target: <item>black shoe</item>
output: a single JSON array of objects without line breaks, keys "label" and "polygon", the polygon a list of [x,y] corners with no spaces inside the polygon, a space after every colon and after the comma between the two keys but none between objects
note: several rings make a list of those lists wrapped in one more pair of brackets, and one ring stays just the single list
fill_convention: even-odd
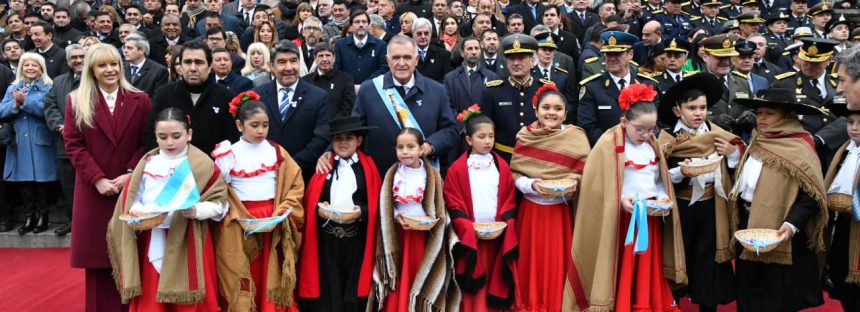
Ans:
[{"label": "black shoe", "polygon": [[54,231],[55,235],[60,236],[64,236],[71,232],[71,225],[67,223],[67,224],[62,225],[62,226]]},{"label": "black shoe", "polygon": [[32,231],[36,227],[37,219],[36,215],[29,215],[25,220],[25,221],[24,225],[20,228],[18,230],[19,235],[23,235],[27,233]]},{"label": "black shoe", "polygon": [[5,232],[11,231],[14,228],[12,224],[7,222],[0,222],[0,233]]},{"label": "black shoe", "polygon": [[48,214],[46,213],[40,213],[39,216],[37,224],[33,231],[34,234],[37,234],[43,232],[47,230],[49,225],[49,221]]}]

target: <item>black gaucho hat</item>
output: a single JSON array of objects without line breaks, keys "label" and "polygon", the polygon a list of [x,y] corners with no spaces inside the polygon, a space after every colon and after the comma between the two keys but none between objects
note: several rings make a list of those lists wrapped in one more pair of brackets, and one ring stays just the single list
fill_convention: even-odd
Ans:
[{"label": "black gaucho hat", "polygon": [[829,107],[830,112],[837,116],[842,116],[846,117],[850,115],[860,114],[860,110],[855,110],[849,109],[847,103],[843,97],[837,95],[834,99]]},{"label": "black gaucho hat", "polygon": [[358,133],[363,135],[367,130],[378,128],[374,127],[366,126],[365,120],[360,117],[338,117],[332,120],[331,120],[329,125],[320,127],[318,131],[320,135],[327,136],[332,136],[336,134],[351,132]]},{"label": "black gaucho hat", "polygon": [[699,73],[686,77],[668,89],[661,99],[660,105],[658,105],[658,119],[667,125],[674,126],[678,118],[671,109],[680,104],[682,94],[689,90],[698,89],[703,92],[707,100],[707,107],[711,107],[719,101],[723,94],[722,84],[716,76],[710,73]]},{"label": "black gaucho hat", "polygon": [[811,105],[805,104],[797,100],[796,90],[780,88],[771,88],[759,90],[755,97],[747,99],[735,99],[736,103],[744,106],[748,108],[755,109],[759,107],[764,107],[779,108],[794,112],[801,115],[818,115],[823,113],[822,109]]}]

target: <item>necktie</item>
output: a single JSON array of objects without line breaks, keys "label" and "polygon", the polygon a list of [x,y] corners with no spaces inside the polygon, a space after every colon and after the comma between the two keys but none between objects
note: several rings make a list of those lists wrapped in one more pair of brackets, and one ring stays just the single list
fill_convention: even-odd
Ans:
[{"label": "necktie", "polygon": [[250,19],[249,12],[246,11],[244,14],[244,19],[246,24],[250,24]]},{"label": "necktie", "polygon": [[823,100],[824,96],[824,95],[819,87],[817,78],[814,80],[810,80],[810,81],[812,85],[818,92],[819,95]]},{"label": "necktie", "polygon": [[284,88],[281,88],[282,98],[279,104],[279,109],[281,116],[281,120],[284,121],[288,117],[289,109],[291,105],[290,100],[290,96],[289,96],[292,91],[292,89],[288,87]]},{"label": "necktie", "polygon": [[359,49],[363,48],[364,44],[363,42],[356,42],[355,44]]},{"label": "necktie", "polygon": [[683,77],[679,74],[678,74],[676,75],[675,76],[675,82],[680,82],[682,78]]},{"label": "necktie", "polygon": [[469,69],[468,73],[468,77],[470,78],[474,75],[475,71],[474,69]]},{"label": "necktie", "polygon": [[494,66],[495,60],[496,59],[488,59],[486,60],[487,66],[488,67],[492,68]]},{"label": "necktie", "polygon": [[534,19],[537,20],[536,5],[532,6],[530,6],[531,13]]},{"label": "necktie", "polygon": [[401,96],[401,98],[405,98],[406,94],[406,91],[405,86],[396,86],[396,88],[398,92]]},{"label": "necktie", "polygon": [[543,78],[545,79],[549,79],[549,73],[548,69],[543,69]]},{"label": "necktie", "polygon": [[223,78],[219,79],[217,79],[216,82],[223,85],[226,85],[225,79]]},{"label": "necktie", "polygon": [[579,16],[583,24],[585,23],[585,13],[581,12],[579,12]]},{"label": "necktie", "polygon": [[426,50],[419,50],[420,55],[421,59],[421,61],[424,61],[425,60]]},{"label": "necktie", "polygon": [[132,65],[130,66],[131,70],[131,76],[133,77],[137,75],[138,70],[138,66],[134,65]]},{"label": "necktie", "polygon": [[727,98],[729,97],[729,91],[727,81],[725,76],[724,76],[720,78],[720,80],[723,86],[723,96]]},{"label": "necktie", "polygon": [[625,87],[626,82],[625,79],[621,78],[623,79],[619,79],[618,83],[619,87],[619,90],[623,90]]}]

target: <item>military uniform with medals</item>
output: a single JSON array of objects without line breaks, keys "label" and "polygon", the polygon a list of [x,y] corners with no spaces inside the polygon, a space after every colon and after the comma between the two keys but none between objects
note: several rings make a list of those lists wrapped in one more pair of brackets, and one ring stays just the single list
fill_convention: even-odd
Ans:
[{"label": "military uniform with medals", "polygon": [[[664,10],[661,14],[657,14],[652,17],[652,20],[659,21],[663,28],[663,32],[662,36],[663,40],[667,41],[672,38],[687,38],[692,29],[691,16],[687,13],[683,11],[675,15],[670,14]],[[669,1],[680,1],[678,0],[666,0]]]},{"label": "military uniform with medals", "polygon": [[[723,77],[717,77],[724,83],[723,88],[723,94],[720,100],[712,107],[708,111],[708,119],[713,122],[721,115],[725,114],[735,120],[746,110],[743,106],[735,104],[735,99],[745,99],[750,98],[752,92],[746,76],[736,71],[733,71]],[[735,49],[732,41],[727,35],[723,34],[704,39],[700,43],[701,47],[709,54],[719,57],[732,57],[740,55]],[[719,125],[728,131],[739,133],[738,129],[731,129],[730,125]],[[707,65],[702,69],[707,72]]]},{"label": "military uniform with medals", "polygon": [[[798,116],[805,129],[810,133],[814,134],[824,127],[827,123],[832,122],[836,118],[826,111],[825,105],[832,101],[836,93],[837,80],[831,75],[826,70],[823,74],[824,85],[823,88],[826,92],[822,98],[821,86],[816,86],[820,83],[820,79],[813,79],[805,75],[801,72],[788,72],[776,76],[777,81],[772,84],[771,88],[780,88],[796,90],[797,99],[808,105],[823,109],[824,114],[804,116]],[[800,49],[798,57],[807,62],[819,63],[828,61],[835,51],[834,48],[838,42],[834,40],[817,38],[801,38],[803,45]]]},{"label": "military uniform with medals", "polygon": [[[664,71],[652,76],[653,79],[657,81],[659,90],[664,93],[676,83],[685,78],[699,72],[697,71],[683,71],[683,66],[680,72],[673,75],[668,69]],[[691,48],[691,45],[685,41],[674,38],[672,40],[664,43],[664,50],[666,53],[673,52],[686,53],[689,57],[689,52]]]},{"label": "military uniform with medals", "polygon": [[[509,75],[503,79],[488,81],[486,87],[482,93],[480,105],[482,113],[491,119],[495,125],[495,144],[494,148],[505,160],[510,161],[511,155],[516,142],[516,135],[521,128],[532,123],[537,120],[535,111],[532,105],[532,100],[537,90],[545,84],[553,84],[547,80],[540,80],[530,75],[525,81],[521,82]],[[521,34],[514,34],[506,37],[502,43],[505,56],[516,54],[534,54],[538,45],[534,38]]]},{"label": "military uniform with medals", "polygon": [[[604,71],[583,79],[580,83],[579,103],[576,124],[584,129],[591,144],[594,144],[604,131],[618,124],[623,113],[618,104],[619,89],[608,71]],[[611,31],[602,33],[604,44],[601,49],[602,52],[624,52],[629,50],[638,39],[635,35],[624,32],[616,31]],[[646,75],[638,74],[636,68],[631,66],[629,72],[629,81],[624,82],[625,86],[635,83],[641,83],[651,85],[657,90],[657,81]]]}]

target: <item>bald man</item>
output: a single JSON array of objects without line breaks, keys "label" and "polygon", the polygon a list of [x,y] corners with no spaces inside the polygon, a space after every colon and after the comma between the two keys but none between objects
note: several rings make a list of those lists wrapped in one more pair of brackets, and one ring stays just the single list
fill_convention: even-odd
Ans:
[{"label": "bald man", "polygon": [[642,65],[646,63],[649,52],[653,47],[662,42],[663,27],[659,21],[653,20],[644,24],[642,30],[642,40],[634,44],[633,47],[634,55],[633,60],[640,65]]}]

